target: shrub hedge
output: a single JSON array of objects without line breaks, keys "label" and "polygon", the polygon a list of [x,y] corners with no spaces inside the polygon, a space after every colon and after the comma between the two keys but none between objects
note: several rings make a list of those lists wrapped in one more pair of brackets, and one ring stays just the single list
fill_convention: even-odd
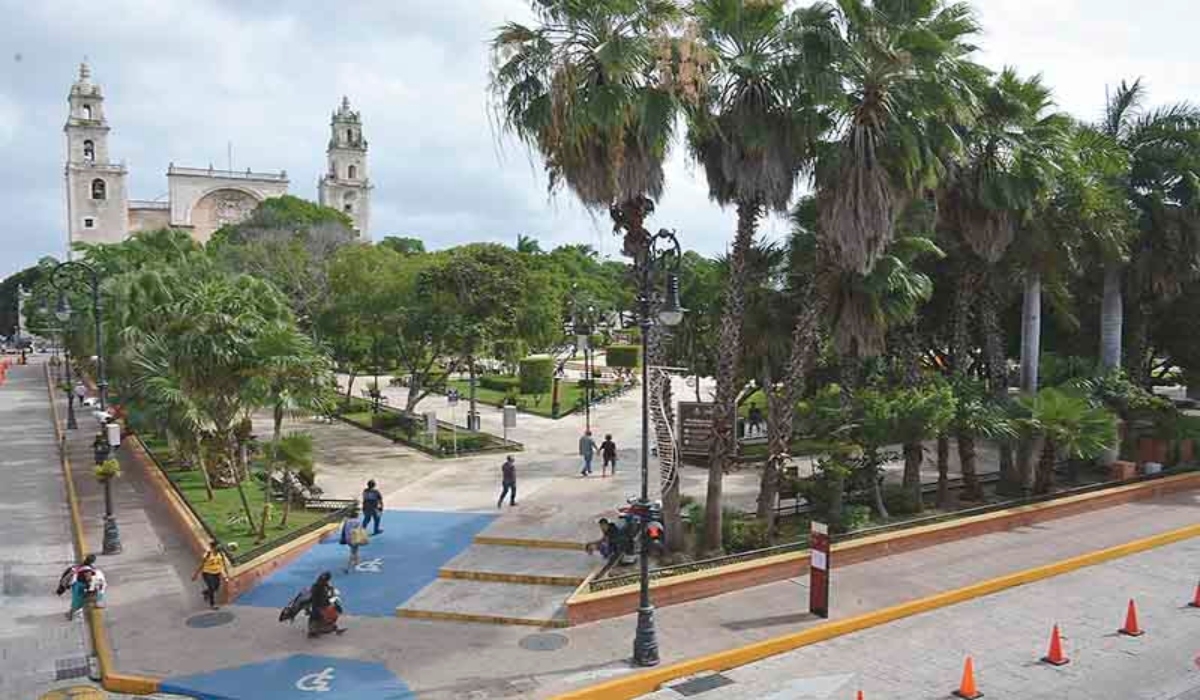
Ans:
[{"label": "shrub hedge", "polygon": [[553,358],[547,355],[532,355],[521,360],[519,370],[519,386],[521,394],[534,395],[548,394],[551,390],[553,383]]},{"label": "shrub hedge", "polygon": [[511,388],[520,386],[520,377],[508,375],[485,375],[478,378],[479,385],[486,389],[501,392],[506,392]]},{"label": "shrub hedge", "polygon": [[607,348],[606,355],[606,366],[620,368],[635,368],[640,366],[640,346],[636,345],[611,345]]}]

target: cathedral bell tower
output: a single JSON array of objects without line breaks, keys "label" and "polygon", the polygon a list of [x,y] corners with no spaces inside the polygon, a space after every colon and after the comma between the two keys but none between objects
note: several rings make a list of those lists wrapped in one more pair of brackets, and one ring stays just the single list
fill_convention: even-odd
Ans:
[{"label": "cathedral bell tower", "polygon": [[327,151],[327,173],[320,179],[318,188],[320,204],[337,209],[351,218],[355,228],[360,236],[369,238],[370,194],[373,188],[368,177],[367,160],[367,141],[363,138],[360,114],[351,110],[348,98],[343,97],[340,108],[332,114],[331,135]]},{"label": "cathedral bell tower", "polygon": [[71,87],[68,98],[69,114],[64,129],[67,151],[65,169],[68,245],[75,242],[96,243],[114,243],[124,240],[128,233],[128,201],[126,183],[127,171],[123,163],[110,162],[107,139],[110,131],[104,112],[104,99],[99,85],[92,83],[90,67],[84,62],[79,68],[78,78]]}]

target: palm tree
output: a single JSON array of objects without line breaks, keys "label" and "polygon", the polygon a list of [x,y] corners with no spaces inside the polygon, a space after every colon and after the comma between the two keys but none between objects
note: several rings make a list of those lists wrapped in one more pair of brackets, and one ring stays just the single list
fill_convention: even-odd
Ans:
[{"label": "palm tree", "polygon": [[895,414],[894,435],[902,442],[904,459],[903,487],[909,490],[914,504],[918,511],[923,508],[923,496],[921,480],[921,467],[924,461],[924,443],[943,434],[953,421],[956,411],[956,399],[950,387],[943,382],[923,386],[910,385],[896,392],[890,398]]},{"label": "palm tree", "polygon": [[[951,427],[957,439],[960,458],[960,467],[963,480],[962,500],[979,501],[983,499],[983,493],[976,466],[976,440],[981,439],[1000,440],[1016,438],[1015,431],[1003,407],[990,399],[983,385],[960,377],[955,383],[955,412]],[[946,476],[943,463],[939,458],[939,501],[942,497]]]},{"label": "palm tree", "polygon": [[[255,351],[263,361],[256,378],[264,403],[272,409],[273,424],[270,474],[274,474],[275,466],[282,463],[279,458],[283,419],[289,414],[325,413],[331,408],[328,404],[331,367],[327,356],[317,351],[310,338],[291,325],[277,321],[268,325],[260,337]],[[289,466],[283,462],[285,501],[282,523],[286,525],[290,510],[292,480]]]},{"label": "palm tree", "polygon": [[799,174],[813,162],[817,140],[829,124],[819,105],[823,94],[835,90],[827,49],[833,44],[832,11],[820,5],[793,13],[786,11],[784,0],[768,0],[750,3],[739,0],[696,0],[690,7],[698,25],[700,51],[711,55],[712,69],[707,72],[708,82],[689,114],[689,146],[694,157],[704,166],[711,198],[722,206],[736,205],[738,225],[729,257],[729,272],[719,333],[715,407],[703,540],[708,551],[721,550],[723,476],[737,450],[735,432],[742,346],[742,323],[745,310],[746,257],[753,244],[758,222],[768,209],[786,212]]},{"label": "palm tree", "polygon": [[[1050,91],[1038,76],[1022,80],[1013,69],[1007,68],[977,91],[981,109],[969,123],[956,126],[964,151],[947,162],[947,177],[938,195],[942,225],[965,249],[958,257],[956,295],[952,325],[955,331],[952,346],[954,372],[966,374],[969,352],[968,329],[972,307],[978,306],[989,383],[996,401],[1008,400],[1008,371],[999,318],[1001,291],[997,265],[1014,239],[1019,227],[1052,190],[1071,121],[1065,115],[1049,112],[1053,105]],[[1020,474],[1013,462],[1011,445],[1001,445],[1001,488],[1012,492],[1020,487]],[[1031,278],[1028,299],[1032,305],[1040,281]]]},{"label": "palm tree", "polygon": [[272,460],[283,468],[284,476],[284,509],[281,524],[286,527],[290,510],[292,495],[291,490],[294,473],[303,471],[312,468],[314,462],[313,457],[313,440],[311,435],[306,433],[292,433],[275,439],[272,455]]},{"label": "palm tree", "polygon": [[[1200,108],[1184,102],[1151,110],[1144,108],[1147,90],[1140,79],[1130,84],[1123,81],[1107,100],[1103,122],[1091,128],[1107,140],[1093,139],[1092,152],[1098,179],[1097,188],[1106,187],[1112,213],[1096,233],[1100,256],[1106,265],[1101,310],[1101,363],[1106,369],[1120,366],[1123,359],[1133,378],[1144,379],[1147,350],[1148,305],[1178,296],[1182,284],[1195,277],[1194,268],[1200,249],[1194,236],[1184,232],[1196,223],[1196,174],[1200,169]],[[1124,330],[1125,296],[1131,297],[1131,328]],[[1123,356],[1123,336],[1130,339],[1132,351]]]},{"label": "palm tree", "polygon": [[532,27],[512,22],[501,27],[492,41],[491,91],[500,124],[541,155],[551,190],[566,185],[589,209],[611,212],[616,229],[625,229],[627,253],[639,250],[646,234],[644,222],[664,188],[663,164],[675,127],[676,101],[669,78],[660,68],[664,45],[670,53],[667,31],[680,17],[680,10],[672,0],[593,0],[585,3],[562,0],[530,0],[538,23]]},{"label": "palm tree", "polygon": [[1054,487],[1054,468],[1060,454],[1069,459],[1093,459],[1117,443],[1116,417],[1106,409],[1093,405],[1085,398],[1047,387],[1033,397],[1023,397],[1022,402],[1031,415],[1025,421],[1028,428],[1041,434],[1044,440],[1033,490],[1038,494],[1048,494]]},{"label": "palm tree", "polygon": [[971,88],[981,69],[965,59],[973,49],[968,40],[979,29],[969,6],[963,3],[948,4],[939,0],[919,2],[869,2],[865,0],[839,0],[837,19],[842,34],[835,70],[843,82],[845,95],[838,105],[839,117],[836,141],[820,155],[816,179],[820,213],[819,230],[831,261],[842,271],[868,274],[895,234],[897,222],[912,198],[936,182],[939,158],[956,141],[950,125],[969,120],[975,104]]}]

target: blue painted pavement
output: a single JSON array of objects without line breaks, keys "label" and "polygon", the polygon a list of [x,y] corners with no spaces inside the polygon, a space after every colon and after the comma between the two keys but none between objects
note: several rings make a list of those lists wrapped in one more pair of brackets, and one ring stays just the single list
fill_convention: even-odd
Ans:
[{"label": "blue painted pavement", "polygon": [[330,570],[347,614],[369,616],[394,616],[395,609],[437,578],[438,570],[448,561],[468,547],[475,536],[494,519],[495,515],[414,511],[386,511],[383,518],[384,531],[360,549],[361,564],[350,575],[343,572],[349,553],[348,547],[339,544],[337,533],[316,545],[293,562],[274,572],[253,589],[236,599],[239,605],[280,608],[288,604],[299,591],[311,585],[320,573]]},{"label": "blue painted pavement", "polygon": [[348,659],[308,655],[294,655],[282,659],[164,680],[159,688],[161,692],[191,696],[203,700],[299,700],[317,698],[324,700],[410,700],[416,697],[405,684],[381,664]]}]

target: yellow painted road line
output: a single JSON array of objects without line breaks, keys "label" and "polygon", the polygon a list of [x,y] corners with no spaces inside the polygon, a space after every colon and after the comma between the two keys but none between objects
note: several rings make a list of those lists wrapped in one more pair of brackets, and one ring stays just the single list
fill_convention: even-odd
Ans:
[{"label": "yellow painted road line", "polygon": [[1004,590],[1200,536],[1200,524],[1197,524],[991,579],[967,586],[806,629],[798,632],[703,656],[558,695],[554,700],[626,700],[654,692],[663,684],[679,678],[703,672],[717,672],[742,666],[769,657],[851,633],[988,595]]}]

